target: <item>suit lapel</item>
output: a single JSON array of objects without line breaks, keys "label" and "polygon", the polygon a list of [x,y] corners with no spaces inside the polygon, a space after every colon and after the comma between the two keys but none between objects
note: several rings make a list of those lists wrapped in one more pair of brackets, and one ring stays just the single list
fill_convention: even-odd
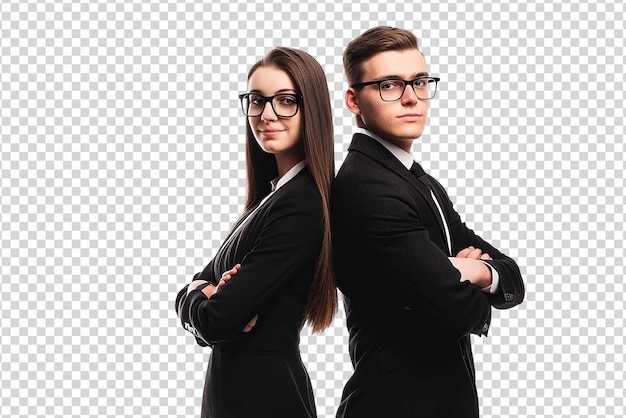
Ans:
[{"label": "suit lapel", "polygon": [[[381,144],[373,138],[363,134],[358,133],[353,136],[354,137],[348,150],[363,153],[373,160],[384,166],[411,185],[422,197],[431,211],[433,216],[437,223],[438,230],[442,237],[444,243],[447,242],[444,225],[439,211],[434,202],[430,192],[431,188],[427,174],[417,177],[412,173],[392,154]],[[445,247],[445,253],[450,252]]]},{"label": "suit lapel", "polygon": [[366,135],[357,133],[353,137],[353,139],[348,151],[356,151],[366,155],[373,160],[384,166],[395,174],[409,183],[427,200],[429,195],[416,179],[397,158],[386,149],[382,144]]}]

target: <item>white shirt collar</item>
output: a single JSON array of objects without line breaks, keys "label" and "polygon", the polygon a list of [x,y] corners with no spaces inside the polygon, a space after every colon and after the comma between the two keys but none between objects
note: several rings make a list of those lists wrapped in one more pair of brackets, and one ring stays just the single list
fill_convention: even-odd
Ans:
[{"label": "white shirt collar", "polygon": [[414,161],[414,159],[412,155],[394,144],[382,138],[368,130],[363,128],[359,128],[357,132],[367,135],[371,137],[377,141],[393,154],[409,171]]},{"label": "white shirt collar", "polygon": [[272,180],[271,183],[272,189],[271,187],[272,192],[276,191],[290,180],[296,176],[303,168],[307,166],[306,160],[302,160],[295,165],[289,170],[283,176],[279,178],[278,177]]}]

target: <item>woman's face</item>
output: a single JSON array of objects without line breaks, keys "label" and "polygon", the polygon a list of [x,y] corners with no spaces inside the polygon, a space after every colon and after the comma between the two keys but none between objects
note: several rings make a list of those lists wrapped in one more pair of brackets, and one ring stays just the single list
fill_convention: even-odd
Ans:
[{"label": "woman's face", "polygon": [[[267,102],[263,104],[263,98],[250,96],[251,106],[262,106],[258,110],[263,112],[258,116],[248,117],[251,129],[258,144],[265,152],[274,154],[279,164],[281,160],[296,163],[303,159],[304,154],[301,146],[302,128],[301,106],[297,98],[297,94],[294,83],[286,72],[275,67],[259,67],[248,78],[248,92],[266,97],[282,95],[273,99],[273,103]],[[294,99],[298,105],[296,114],[287,118],[295,109]],[[284,116],[279,117],[275,111]]]}]

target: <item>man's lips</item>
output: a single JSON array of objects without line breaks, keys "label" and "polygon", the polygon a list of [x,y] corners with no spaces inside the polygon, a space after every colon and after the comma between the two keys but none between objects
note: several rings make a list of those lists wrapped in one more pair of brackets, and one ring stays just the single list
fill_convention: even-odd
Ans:
[{"label": "man's lips", "polygon": [[397,117],[401,118],[399,119],[408,120],[415,120],[419,119],[423,117],[423,115],[414,113],[406,113],[408,114],[403,114]]}]

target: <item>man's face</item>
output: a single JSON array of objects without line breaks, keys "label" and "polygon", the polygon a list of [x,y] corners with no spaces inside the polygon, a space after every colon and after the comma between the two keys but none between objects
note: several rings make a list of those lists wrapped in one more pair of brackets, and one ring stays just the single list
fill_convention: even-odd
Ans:
[{"label": "man's face", "polygon": [[[407,85],[402,96],[398,101],[386,102],[381,99],[378,85],[374,84],[355,89],[350,87],[346,93],[346,104],[351,112],[360,116],[366,129],[410,152],[413,140],[420,137],[423,133],[428,111],[428,100],[419,100],[412,87]],[[364,72],[362,83],[392,77],[409,80],[428,75],[427,68],[423,55],[416,48],[407,50],[385,51],[375,55],[362,64]]]}]

